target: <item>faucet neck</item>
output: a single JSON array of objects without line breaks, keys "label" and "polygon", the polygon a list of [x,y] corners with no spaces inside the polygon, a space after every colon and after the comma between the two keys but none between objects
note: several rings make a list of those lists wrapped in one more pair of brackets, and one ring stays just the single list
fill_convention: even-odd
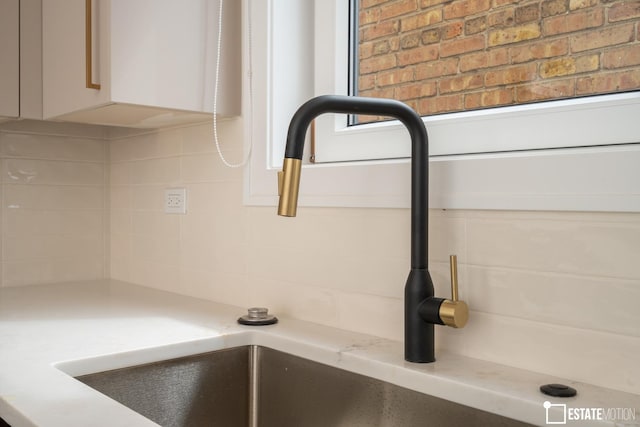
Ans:
[{"label": "faucet neck", "polygon": [[[409,133],[412,145],[411,170],[411,268],[418,270],[427,269],[428,251],[427,237],[428,221],[428,139],[426,130],[422,120],[413,109],[399,101],[384,99],[332,95],[326,95],[311,99],[301,106],[294,115],[290,123],[287,138],[285,153],[285,158],[302,160],[306,133],[311,122],[316,116],[326,113],[362,114],[390,116],[402,122]],[[297,188],[294,188],[295,198],[297,202]]]}]

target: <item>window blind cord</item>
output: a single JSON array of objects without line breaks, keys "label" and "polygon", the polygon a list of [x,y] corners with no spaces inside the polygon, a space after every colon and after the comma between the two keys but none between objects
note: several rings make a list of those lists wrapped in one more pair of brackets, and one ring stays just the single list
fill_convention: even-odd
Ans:
[{"label": "window blind cord", "polygon": [[224,156],[221,150],[217,126],[217,110],[221,49],[223,18],[223,0],[219,0],[218,29],[217,49],[215,71],[214,95],[213,104],[213,134],[217,152],[224,165],[230,168],[237,168],[245,166],[248,162],[251,155],[253,143],[252,132],[252,101],[253,97],[252,76],[252,37],[250,1],[247,1],[248,25],[248,84],[248,107],[247,115],[249,134],[249,145],[246,156],[240,163],[230,163]]}]

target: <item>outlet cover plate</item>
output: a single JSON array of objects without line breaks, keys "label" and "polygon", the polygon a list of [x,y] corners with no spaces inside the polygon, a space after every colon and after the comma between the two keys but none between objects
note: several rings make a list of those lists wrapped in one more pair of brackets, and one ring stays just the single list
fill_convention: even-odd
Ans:
[{"label": "outlet cover plate", "polygon": [[164,208],[164,213],[175,214],[186,214],[186,188],[169,188],[165,189]]}]

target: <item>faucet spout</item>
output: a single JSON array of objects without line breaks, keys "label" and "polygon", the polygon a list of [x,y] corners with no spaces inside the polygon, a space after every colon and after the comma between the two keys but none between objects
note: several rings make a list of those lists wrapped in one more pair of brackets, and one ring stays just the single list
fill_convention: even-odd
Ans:
[{"label": "faucet spout", "polygon": [[365,114],[387,116],[397,119],[403,123],[408,131],[412,142],[411,171],[411,210],[412,214],[411,227],[411,268],[427,269],[428,248],[427,243],[428,179],[428,139],[425,127],[417,113],[404,103],[395,100],[331,95],[324,95],[309,100],[300,107],[291,119],[288,131],[282,179],[282,190],[279,203],[278,214],[282,216],[296,216],[294,207],[297,203],[300,174],[305,138],[308,127],[315,117],[326,113]]},{"label": "faucet spout", "polygon": [[416,112],[404,103],[394,100],[344,96],[326,95],[311,99],[301,106],[294,115],[289,126],[283,169],[279,178],[280,196],[278,214],[284,216],[295,216],[297,203],[305,137],[307,129],[314,118],[325,113],[361,114],[386,116],[398,119],[407,129],[412,142],[411,157],[411,270],[405,286],[405,359],[411,362],[435,362],[434,349],[434,323],[444,324],[437,313],[445,299],[434,298],[434,288],[428,269],[428,136],[423,122]]}]

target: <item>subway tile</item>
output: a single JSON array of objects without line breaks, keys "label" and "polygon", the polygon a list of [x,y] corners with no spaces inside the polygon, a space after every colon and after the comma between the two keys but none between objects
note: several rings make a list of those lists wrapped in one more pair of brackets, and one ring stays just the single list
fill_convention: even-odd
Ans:
[{"label": "subway tile", "polygon": [[131,213],[132,223],[132,235],[136,236],[153,237],[160,239],[165,239],[172,242],[180,240],[180,215],[171,215],[160,212],[144,212],[136,211]]},{"label": "subway tile", "polygon": [[126,186],[131,184],[131,171],[133,166],[131,162],[125,162],[121,163],[111,163],[109,166],[109,182],[110,186]]},{"label": "subway tile", "polygon": [[463,262],[466,257],[467,249],[466,242],[467,234],[466,225],[467,223],[465,218],[447,216],[442,214],[434,214],[434,211],[430,211],[428,242],[429,248],[429,256],[430,260],[440,262],[449,262],[449,255],[458,255],[459,261]]},{"label": "subway tile", "polygon": [[227,168],[221,161],[217,153],[204,153],[196,155],[183,155],[181,158],[181,174],[182,182],[190,184],[192,183],[213,182],[238,181],[242,179],[242,168]]},{"label": "subway tile", "polygon": [[[167,185],[141,185],[137,186],[128,187],[131,194],[131,200],[130,209],[138,211],[153,211],[157,213],[164,211],[164,207],[165,189],[175,187]],[[187,202],[189,202],[189,198],[187,198]],[[177,188],[180,185],[176,185]]]},{"label": "subway tile", "polygon": [[28,285],[51,282],[52,273],[49,260],[35,260],[7,261],[2,261],[2,280],[3,286],[9,287],[14,286],[21,286]]},{"label": "subway tile", "polygon": [[193,183],[212,182],[220,178],[220,174],[216,169],[221,169],[217,164],[218,160],[216,154],[210,153],[204,153],[206,154],[190,155],[185,155],[180,158],[181,166],[181,177],[183,182],[188,183]]},{"label": "subway tile", "polygon": [[131,263],[129,276],[131,282],[156,289],[172,292],[176,292],[176,288],[180,289],[180,271],[178,266],[172,264],[168,264],[154,260],[142,259],[138,259]]},{"label": "subway tile", "polygon": [[357,292],[388,297],[398,297],[402,295],[404,286],[409,270],[406,260],[380,259],[365,257],[364,259],[357,256],[348,257],[332,255],[331,251],[327,250],[323,251],[309,250],[301,251],[297,248],[279,247],[256,247],[250,246],[249,273],[254,279],[284,280],[306,286],[315,286],[342,290],[346,292]]},{"label": "subway tile", "polygon": [[168,158],[163,158],[144,160],[129,162],[129,184],[136,185],[163,184],[171,186],[175,185],[180,182],[180,159],[177,157],[170,157]]},{"label": "subway tile", "polygon": [[132,238],[130,233],[121,233],[112,231],[110,234],[110,262],[109,266],[110,270],[110,277],[117,280],[130,281],[132,280],[131,276],[132,252]]},{"label": "subway tile", "polygon": [[640,297],[640,282],[636,280],[613,279],[588,276],[577,276],[562,274],[469,266],[466,287],[466,293],[470,307],[475,310],[493,314],[514,317],[552,324],[640,337],[640,313],[637,308]]},{"label": "subway tile", "polygon": [[98,239],[94,236],[81,236],[64,234],[62,235],[12,235],[3,236],[3,261],[13,261],[35,259],[58,258],[66,258],[90,256],[103,256],[104,250],[103,245],[104,243],[101,235]]},{"label": "subway tile", "polygon": [[132,238],[132,260],[136,262],[147,263],[151,262],[178,267],[180,258],[179,240],[175,239],[169,239],[159,236],[144,236],[134,235]]},{"label": "subway tile", "polygon": [[509,211],[505,210],[501,211],[493,210],[447,210],[442,212],[446,215],[456,215],[471,219],[507,220],[526,221],[530,220],[539,221],[552,221],[587,222],[591,223],[595,222],[614,223],[631,223],[640,224],[640,214],[631,212],[588,212],[566,211]]},{"label": "subway tile", "polygon": [[72,211],[74,210],[64,211],[56,210],[52,211],[40,210],[8,209],[5,213],[4,231],[2,236],[27,236],[50,235],[65,235],[88,236],[98,238],[102,238],[104,232],[103,227],[104,223],[103,212],[98,210]]},{"label": "subway tile", "polygon": [[3,207],[6,209],[31,209],[54,210],[90,210],[97,209],[101,210],[105,208],[104,192],[104,188],[99,186],[87,186],[83,185],[71,186],[40,185],[35,186],[16,184],[3,184],[4,196],[4,203]]},{"label": "subway tile", "polygon": [[[213,136],[213,128],[212,123],[205,123],[182,128],[183,140],[181,153],[184,154],[207,153],[212,153],[216,151],[215,142]],[[220,139],[229,139],[229,133],[224,131],[224,134],[219,133]]]},{"label": "subway tile", "polygon": [[129,136],[129,135],[115,138],[109,142],[109,149],[111,158],[111,162],[118,162],[139,160],[143,160],[175,156],[180,154],[183,138],[180,129],[166,129],[161,131],[152,130],[143,132]]},{"label": "subway tile", "polygon": [[305,242],[304,237],[305,231],[309,228],[308,217],[301,213],[295,218],[287,218],[276,215],[276,207],[248,207],[250,244],[255,245],[261,245],[265,246],[269,245],[273,247],[292,246],[305,247]]},{"label": "subway tile", "polygon": [[[227,118],[218,121],[217,131],[218,135],[218,144],[225,157],[230,163],[234,164],[241,163],[244,158],[243,149],[243,122],[241,118]],[[217,153],[216,143],[214,137],[212,122],[209,122],[181,128],[182,133],[184,137],[182,151],[183,154],[203,153]]]},{"label": "subway tile", "polygon": [[180,129],[168,129],[163,131],[158,131],[142,135],[135,138],[135,140],[128,140],[129,144],[128,151],[129,156],[128,160],[152,159],[168,157],[174,157],[180,154],[183,139],[181,133]]},{"label": "subway tile", "polygon": [[211,182],[193,183],[181,185],[187,189],[188,205],[187,207],[188,213],[195,213],[206,212],[210,214],[214,214],[221,211],[229,212],[235,215],[245,215],[249,211],[243,204],[243,189],[241,180],[236,182]]},{"label": "subway tile", "polygon": [[188,214],[183,217],[180,225],[181,231],[181,238],[186,241],[190,240],[194,241],[203,240],[217,244],[221,244],[222,240],[216,240],[215,235],[214,224],[218,220],[208,213],[194,212]]},{"label": "subway tile", "polygon": [[[346,209],[336,214],[334,210],[323,210],[318,211],[310,210],[302,211],[297,218],[282,218],[284,229],[279,239],[286,238],[303,253],[307,251],[312,255],[320,259],[325,257],[351,259],[364,259],[383,258],[387,256],[396,257],[396,253],[390,253],[383,238],[390,238],[385,229],[378,229],[376,223],[369,224],[361,213]],[[294,228],[290,227],[297,221],[302,223]],[[275,211],[270,211],[269,215],[275,215]]]},{"label": "subway tile", "polygon": [[109,200],[110,210],[131,210],[133,207],[133,191],[137,188],[128,186],[116,186],[112,185],[109,189]]},{"label": "subway tile", "polygon": [[[296,218],[289,218],[278,216],[275,207],[250,207],[250,228],[251,240],[258,244],[262,242],[267,245],[279,247],[284,245],[297,248],[302,251],[307,249],[316,250],[328,250],[348,256],[367,248],[379,230],[369,229],[365,221],[366,216],[349,209],[336,210],[330,208],[316,209],[300,208]],[[376,243],[383,246],[383,241]]]},{"label": "subway tile", "polygon": [[161,213],[141,212],[132,212],[132,255],[134,259],[147,260],[153,260],[157,262],[162,262],[174,265],[178,265],[180,248],[180,229],[179,220],[176,215],[166,215]]},{"label": "subway tile", "polygon": [[403,333],[403,299],[382,297],[376,295],[353,293],[341,290],[312,286],[307,286],[296,283],[274,280],[266,280],[258,286],[252,286],[250,290],[249,306],[259,305],[268,307],[270,311],[276,315],[281,315],[352,331],[364,333],[395,340],[399,340]]},{"label": "subway tile", "polygon": [[[239,306],[246,306],[249,298],[249,289],[246,275],[232,272],[228,273],[216,271],[208,271],[185,268],[183,267],[180,272],[180,283],[181,291],[188,295],[214,301],[221,303]],[[239,312],[238,317],[243,314]]]},{"label": "subway tile", "polygon": [[93,280],[101,279],[105,278],[108,273],[105,268],[104,262],[104,258],[101,253],[95,256],[88,255],[81,257],[76,257],[61,259],[54,259],[52,263],[52,269],[54,277],[53,282],[59,282]]},{"label": "subway tile", "polygon": [[110,240],[110,255],[111,259],[118,259],[122,258],[127,259],[131,259],[133,251],[132,246],[132,238],[130,234],[126,233],[112,232]]},{"label": "subway tile", "polygon": [[338,327],[345,329],[398,341],[403,341],[404,331],[404,301],[402,296],[393,298],[376,295],[340,292],[337,296],[339,317],[340,321]]},{"label": "subway tile", "polygon": [[178,261],[180,266],[185,269],[203,271],[211,273],[220,272],[242,274],[246,274],[246,257],[242,252],[245,247],[229,246],[222,248],[210,239],[203,238],[201,239],[183,239]]},{"label": "subway tile", "polygon": [[[130,273],[130,265],[131,259],[120,255],[114,257],[112,253],[110,258],[109,273],[108,277],[114,280],[130,282],[134,283]],[[174,292],[178,292],[175,289]]]},{"label": "subway tile", "polygon": [[99,163],[56,161],[25,159],[5,159],[3,162],[3,183],[26,184],[87,185],[104,186],[104,165]]},{"label": "subway tile", "polygon": [[542,220],[512,220],[469,219],[467,224],[468,232],[467,238],[469,263],[477,265],[506,267],[604,277],[640,279],[640,265],[636,262],[640,257],[640,225],[633,222],[627,223],[589,222]]},{"label": "subway tile", "polygon": [[245,228],[238,222],[229,224],[223,219],[213,217],[209,214],[190,214],[183,218],[181,232],[181,265],[189,269],[241,274],[246,274],[248,261],[246,239],[244,238]]},{"label": "subway tile", "polygon": [[57,282],[100,279],[105,277],[103,258],[100,256],[93,256],[89,255],[84,257],[60,258],[31,259],[12,261],[7,261],[2,263],[3,286],[22,286],[36,284],[53,283]]},{"label": "subway tile", "polygon": [[[234,191],[224,192],[218,192],[219,187],[216,187],[216,183],[204,182],[206,183],[196,183],[183,185],[187,192],[187,208],[188,214],[205,212],[214,213],[218,207],[233,205],[233,208],[240,209],[235,196],[238,193]],[[236,190],[235,185],[232,189]],[[225,203],[222,202],[224,199]]]},{"label": "subway tile", "polygon": [[313,286],[305,286],[298,283],[281,280],[267,279],[261,282],[262,286],[252,286],[250,290],[249,306],[266,306],[275,315],[285,316],[336,327],[340,324],[339,317],[339,308],[337,299],[339,294],[332,290]]},{"label": "subway tile", "polygon": [[185,225],[195,218],[198,217],[212,223],[211,228],[213,233],[213,237],[222,248],[228,243],[233,244],[244,244],[248,242],[249,231],[247,225],[247,215],[245,211],[240,211],[227,207],[221,207],[220,210],[208,215],[193,213],[184,217],[184,223]]},{"label": "subway tile", "polygon": [[117,163],[121,163],[132,159],[132,155],[130,153],[131,141],[127,138],[120,139],[113,139],[108,142],[109,160],[112,165]]},{"label": "subway tile", "polygon": [[106,142],[101,139],[56,136],[33,134],[28,134],[8,133],[0,132],[0,156],[4,157],[77,161],[104,163],[105,159]]},{"label": "subway tile", "polygon": [[[410,211],[406,209],[377,209],[368,214],[360,213],[362,226],[365,236],[360,243],[361,247],[360,250],[382,258],[388,257],[406,260],[407,267],[410,263],[411,235],[411,226]],[[344,228],[351,228],[355,226],[354,221],[345,219]]]},{"label": "subway tile", "polygon": [[94,128],[55,124],[40,126],[34,122],[33,126],[22,130],[37,131],[52,130],[50,134],[0,132],[0,146],[2,185],[2,275],[3,284],[11,286],[74,280],[91,280],[105,277],[105,263],[108,259],[105,253],[108,226],[105,215],[108,199],[105,194],[106,177],[107,144],[103,137],[103,129],[98,136],[86,131]]},{"label": "subway tile", "polygon": [[12,134],[19,133],[32,134],[42,136],[52,136],[71,137],[97,139],[105,139],[109,132],[113,129],[107,126],[100,126],[76,123],[35,120],[18,120],[3,123],[1,132],[11,133]]},{"label": "subway tile", "polygon": [[636,337],[537,322],[515,318],[471,311],[469,321],[464,329],[440,328],[436,331],[436,351],[447,350],[467,356],[564,378],[637,394],[640,384],[640,366],[637,362],[637,356],[640,351],[640,339]]}]

